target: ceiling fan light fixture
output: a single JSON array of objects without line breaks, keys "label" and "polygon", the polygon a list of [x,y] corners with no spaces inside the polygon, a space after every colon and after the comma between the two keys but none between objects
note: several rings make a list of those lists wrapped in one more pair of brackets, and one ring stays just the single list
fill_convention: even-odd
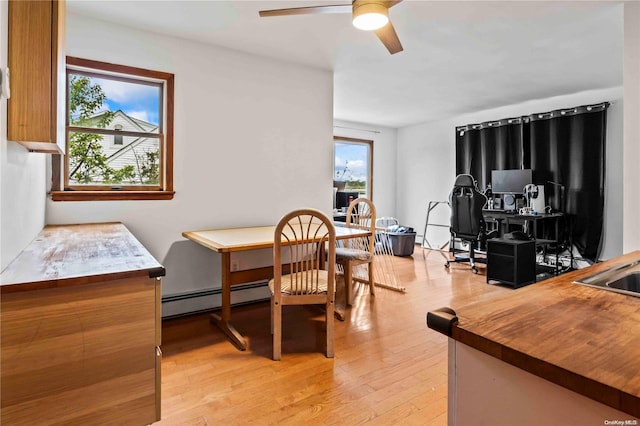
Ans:
[{"label": "ceiling fan light fixture", "polygon": [[383,4],[376,2],[364,3],[366,2],[355,2],[353,8],[353,20],[352,22],[355,27],[361,30],[375,30],[384,26],[389,22],[388,13],[388,8]]}]

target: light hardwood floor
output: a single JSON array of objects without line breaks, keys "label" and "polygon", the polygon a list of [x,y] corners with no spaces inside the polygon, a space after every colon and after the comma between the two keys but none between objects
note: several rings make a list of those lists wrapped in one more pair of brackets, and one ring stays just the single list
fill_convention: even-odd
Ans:
[{"label": "light hardwood floor", "polygon": [[283,313],[282,361],[271,361],[272,347],[269,320],[269,302],[259,303],[232,309],[233,324],[247,339],[249,347],[244,353],[236,350],[216,327],[210,324],[206,313],[167,321],[163,324],[162,399],[162,421],[157,425],[231,425],[235,424],[350,425],[362,424],[445,425],[447,400],[447,339],[426,327],[425,316],[427,311],[446,306],[456,308],[495,292],[511,291],[505,288],[486,284],[483,264],[478,275],[472,274],[468,266],[453,263],[450,271],[443,267],[444,259],[439,252],[416,248],[413,257],[393,259],[399,282],[407,288],[404,294],[377,287],[375,297],[371,297],[367,288],[358,288],[353,308],[347,311],[345,322],[335,321],[335,358],[327,359],[324,355],[323,315],[320,311],[307,307],[286,307]]}]

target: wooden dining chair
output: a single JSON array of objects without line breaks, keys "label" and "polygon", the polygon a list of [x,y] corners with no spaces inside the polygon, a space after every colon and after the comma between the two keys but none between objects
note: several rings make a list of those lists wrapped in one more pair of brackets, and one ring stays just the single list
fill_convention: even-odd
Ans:
[{"label": "wooden dining chair", "polygon": [[334,355],[334,315],[335,293],[335,256],[336,234],[332,221],[323,213],[314,209],[301,209],[290,212],[281,219],[276,227],[274,235],[274,278],[268,283],[271,294],[271,331],[273,335],[273,360],[281,360],[282,320],[282,305],[303,305],[312,304],[325,306],[326,316],[326,356],[331,359]]},{"label": "wooden dining chair", "polygon": [[[352,228],[365,229],[370,231],[371,235],[363,238],[347,240],[343,247],[336,248],[336,261],[342,268],[344,275],[346,298],[348,304],[352,305],[354,296],[353,291],[354,281],[365,283],[369,285],[371,295],[375,295],[374,274],[373,265],[375,248],[376,210],[372,201],[366,198],[361,197],[354,200],[348,207],[346,219],[346,226]],[[367,275],[365,278],[353,276],[353,267],[359,265],[367,265]]]}]

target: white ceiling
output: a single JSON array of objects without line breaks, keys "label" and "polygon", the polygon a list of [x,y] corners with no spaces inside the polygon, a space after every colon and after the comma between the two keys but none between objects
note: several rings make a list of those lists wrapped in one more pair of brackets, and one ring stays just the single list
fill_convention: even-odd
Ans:
[{"label": "white ceiling", "polygon": [[129,26],[334,71],[334,115],[336,119],[394,127],[399,127],[536,99],[622,85],[623,45],[623,5],[611,1],[557,2],[412,1],[406,0],[390,9],[390,17],[405,49],[392,57],[373,33],[363,32],[351,26],[349,14],[331,14],[260,18],[258,10],[312,5],[349,3],[349,0],[317,1],[93,1],[67,0],[67,11]]}]

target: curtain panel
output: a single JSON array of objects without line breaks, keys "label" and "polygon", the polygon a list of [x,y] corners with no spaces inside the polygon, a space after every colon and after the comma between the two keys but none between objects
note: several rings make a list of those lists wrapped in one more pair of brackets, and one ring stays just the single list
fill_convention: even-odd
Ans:
[{"label": "curtain panel", "polygon": [[479,189],[486,189],[490,182],[491,170],[520,169],[533,169],[534,183],[544,185],[548,205],[553,209],[570,215],[572,234],[572,242],[583,258],[596,261],[600,255],[604,220],[604,187],[606,144],[606,113],[609,103],[605,102],[597,105],[588,105],[463,126],[456,128],[456,174],[469,173],[477,180]]},{"label": "curtain panel", "polygon": [[524,132],[523,134],[522,118],[507,119],[465,126],[457,128],[456,147],[456,174],[466,173],[470,174],[477,180],[479,190],[485,190],[491,179],[491,170],[520,169],[523,163]]}]

